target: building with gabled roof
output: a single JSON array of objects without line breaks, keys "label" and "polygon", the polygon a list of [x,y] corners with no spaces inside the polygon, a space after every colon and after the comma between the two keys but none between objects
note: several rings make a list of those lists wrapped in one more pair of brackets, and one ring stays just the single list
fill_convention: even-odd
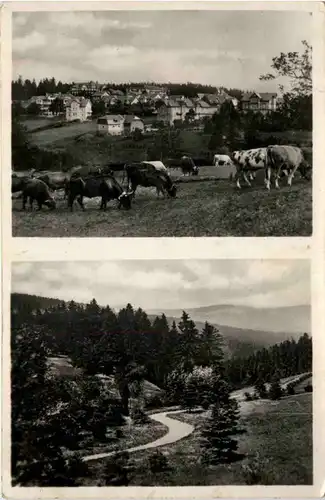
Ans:
[{"label": "building with gabled roof", "polygon": [[260,112],[264,114],[271,112],[276,111],[277,107],[277,93],[263,92],[258,93],[254,91],[252,92],[244,94],[241,100],[241,107],[242,111],[246,112],[251,111],[256,112]]},{"label": "building with gabled roof", "polygon": [[69,121],[79,120],[79,121],[83,122],[87,120],[91,117],[92,113],[92,105],[89,99],[75,97],[69,101],[66,105],[66,120]]}]

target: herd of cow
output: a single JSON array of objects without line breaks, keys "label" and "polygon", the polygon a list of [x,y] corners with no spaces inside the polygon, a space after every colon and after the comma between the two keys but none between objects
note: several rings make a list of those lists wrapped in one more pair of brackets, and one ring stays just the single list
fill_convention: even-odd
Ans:
[{"label": "herd of cow", "polygon": [[[51,209],[56,209],[54,191],[64,189],[64,196],[72,212],[75,199],[84,211],[83,198],[101,197],[100,209],[106,209],[107,203],[112,200],[117,200],[119,208],[131,209],[131,199],[133,199],[138,186],[149,187],[156,187],[157,196],[161,194],[174,198],[177,194],[177,186],[172,180],[167,167],[160,161],[143,162],[124,165],[122,184],[117,180],[113,172],[109,167],[88,169],[84,167],[76,167],[67,172],[31,172],[27,174],[12,173],[12,193],[19,193],[22,200],[22,207],[24,211],[28,200],[32,210],[34,201],[37,201],[39,211],[43,205]],[[268,191],[271,186],[272,172],[275,180],[275,187],[279,189],[279,178],[283,175],[287,176],[290,186],[297,169],[303,177],[308,178],[311,167],[306,160],[301,149],[294,146],[267,146],[269,147],[233,152],[231,156],[221,155],[214,155],[214,166],[227,165],[235,167],[234,179],[238,188],[242,187],[240,181],[241,176],[250,187],[257,171],[263,169],[265,173],[265,184]],[[199,169],[190,157],[184,156],[181,162],[182,175],[198,175]],[[127,178],[126,189],[121,186]]]}]

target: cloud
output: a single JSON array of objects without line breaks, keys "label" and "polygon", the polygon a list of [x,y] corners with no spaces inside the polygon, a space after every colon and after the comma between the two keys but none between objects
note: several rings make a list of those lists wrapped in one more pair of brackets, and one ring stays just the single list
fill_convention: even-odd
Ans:
[{"label": "cloud", "polygon": [[273,57],[283,51],[302,51],[301,39],[311,40],[311,17],[304,12],[212,11],[113,11],[96,12],[34,12],[13,14],[13,73],[16,78],[20,73],[25,78],[42,78],[52,76],[65,81],[96,80],[102,82],[113,81],[117,82],[146,80],[171,81],[193,81],[215,85],[262,90],[274,89],[274,83],[259,82],[259,76],[268,71]]},{"label": "cloud", "polygon": [[34,31],[22,38],[17,38],[13,40],[13,48],[14,52],[18,54],[22,53],[23,54],[27,52],[33,51],[42,47],[45,47],[47,43],[46,37],[44,34]]},{"label": "cloud", "polygon": [[115,307],[124,305],[128,302],[146,309],[166,308],[171,309],[206,306],[216,304],[247,305],[253,307],[276,307],[310,304],[310,273],[308,261],[215,260],[181,261],[148,260],[144,261],[70,262],[14,263],[12,269],[12,291],[86,302],[94,298],[101,304]]}]

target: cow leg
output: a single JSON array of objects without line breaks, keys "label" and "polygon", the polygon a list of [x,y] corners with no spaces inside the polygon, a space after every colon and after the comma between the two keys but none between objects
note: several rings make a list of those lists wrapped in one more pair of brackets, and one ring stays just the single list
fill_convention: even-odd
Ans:
[{"label": "cow leg", "polygon": [[292,183],[294,176],[294,170],[292,170],[288,176],[288,185],[291,186],[292,184]]},{"label": "cow leg", "polygon": [[236,185],[238,189],[241,189],[240,178],[239,172],[237,168],[235,175],[234,176],[234,181],[236,181]]},{"label": "cow leg", "polygon": [[83,202],[83,196],[79,196],[78,195],[77,200],[78,203],[84,212],[85,208]]},{"label": "cow leg", "polygon": [[247,177],[246,172],[243,171],[243,177],[246,183],[250,188],[251,186],[251,184]]},{"label": "cow leg", "polygon": [[22,204],[22,210],[25,210],[26,209],[27,197],[24,193],[23,195]]},{"label": "cow leg", "polygon": [[265,181],[266,189],[269,190],[270,190],[271,184],[271,176],[272,170],[271,172],[271,167],[267,167],[265,174]]},{"label": "cow leg", "polygon": [[33,205],[34,199],[33,197],[29,197],[29,203],[31,212],[33,209]]}]

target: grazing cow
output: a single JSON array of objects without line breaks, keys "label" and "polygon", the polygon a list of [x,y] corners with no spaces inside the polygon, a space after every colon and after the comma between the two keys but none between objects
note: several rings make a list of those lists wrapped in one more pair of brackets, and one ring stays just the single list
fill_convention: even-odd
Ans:
[{"label": "grazing cow", "polygon": [[216,166],[232,165],[233,163],[231,159],[228,155],[215,154],[213,160],[213,165]]},{"label": "grazing cow", "polygon": [[172,181],[168,173],[163,170],[157,170],[151,162],[144,162],[142,163],[137,163],[126,165],[125,169],[127,176],[127,185],[130,190],[130,185],[135,197],[135,192],[138,186],[149,187],[156,187],[157,194],[158,198],[160,192],[165,196],[166,191],[169,197],[176,197],[177,189],[176,185]]},{"label": "grazing cow", "polygon": [[65,198],[66,196],[66,187],[69,179],[68,174],[60,171],[56,172],[48,172],[44,173],[40,172],[36,177],[42,180],[48,185],[50,189],[54,191],[64,189],[65,191]]},{"label": "grazing cow", "polygon": [[32,178],[26,175],[22,176],[18,176],[17,174],[13,173],[11,177],[11,191],[12,193],[16,193],[23,190],[23,189],[28,181]]},{"label": "grazing cow", "polygon": [[246,183],[251,187],[251,184],[247,177],[249,173],[251,181],[255,176],[257,171],[266,168],[267,155],[266,150],[268,148],[259,148],[250,150],[234,151],[232,154],[232,160],[236,168],[236,174],[235,176],[237,187],[241,189],[240,180],[240,175],[242,175]]},{"label": "grazing cow", "polygon": [[301,148],[295,146],[274,145],[267,147],[266,183],[267,190],[271,188],[271,174],[273,170],[275,181],[275,187],[279,189],[279,179],[282,173],[285,172],[288,180],[288,185],[291,186],[295,172],[299,169],[302,175],[306,175],[308,166],[303,154]]},{"label": "grazing cow", "polygon": [[23,211],[26,207],[28,197],[30,202],[30,207],[32,210],[34,200],[36,200],[38,205],[38,210],[41,210],[43,204],[52,210],[55,209],[56,205],[53,195],[52,195],[48,186],[45,182],[41,180],[36,178],[28,179],[22,189],[23,205]]},{"label": "grazing cow", "polygon": [[106,175],[104,176],[95,176],[82,178],[81,176],[72,176],[68,184],[68,205],[71,211],[73,210],[73,205],[75,198],[83,210],[85,210],[83,202],[83,197],[90,198],[101,197],[101,202],[100,209],[106,210],[107,202],[115,199],[119,201],[118,208],[122,206],[126,209],[131,209],[131,195],[134,193],[126,193],[121,186],[113,176]]},{"label": "grazing cow", "polygon": [[192,158],[189,157],[184,155],[181,159],[181,167],[183,175],[184,177],[186,174],[191,175],[198,175],[199,170],[197,166],[195,164]]}]

